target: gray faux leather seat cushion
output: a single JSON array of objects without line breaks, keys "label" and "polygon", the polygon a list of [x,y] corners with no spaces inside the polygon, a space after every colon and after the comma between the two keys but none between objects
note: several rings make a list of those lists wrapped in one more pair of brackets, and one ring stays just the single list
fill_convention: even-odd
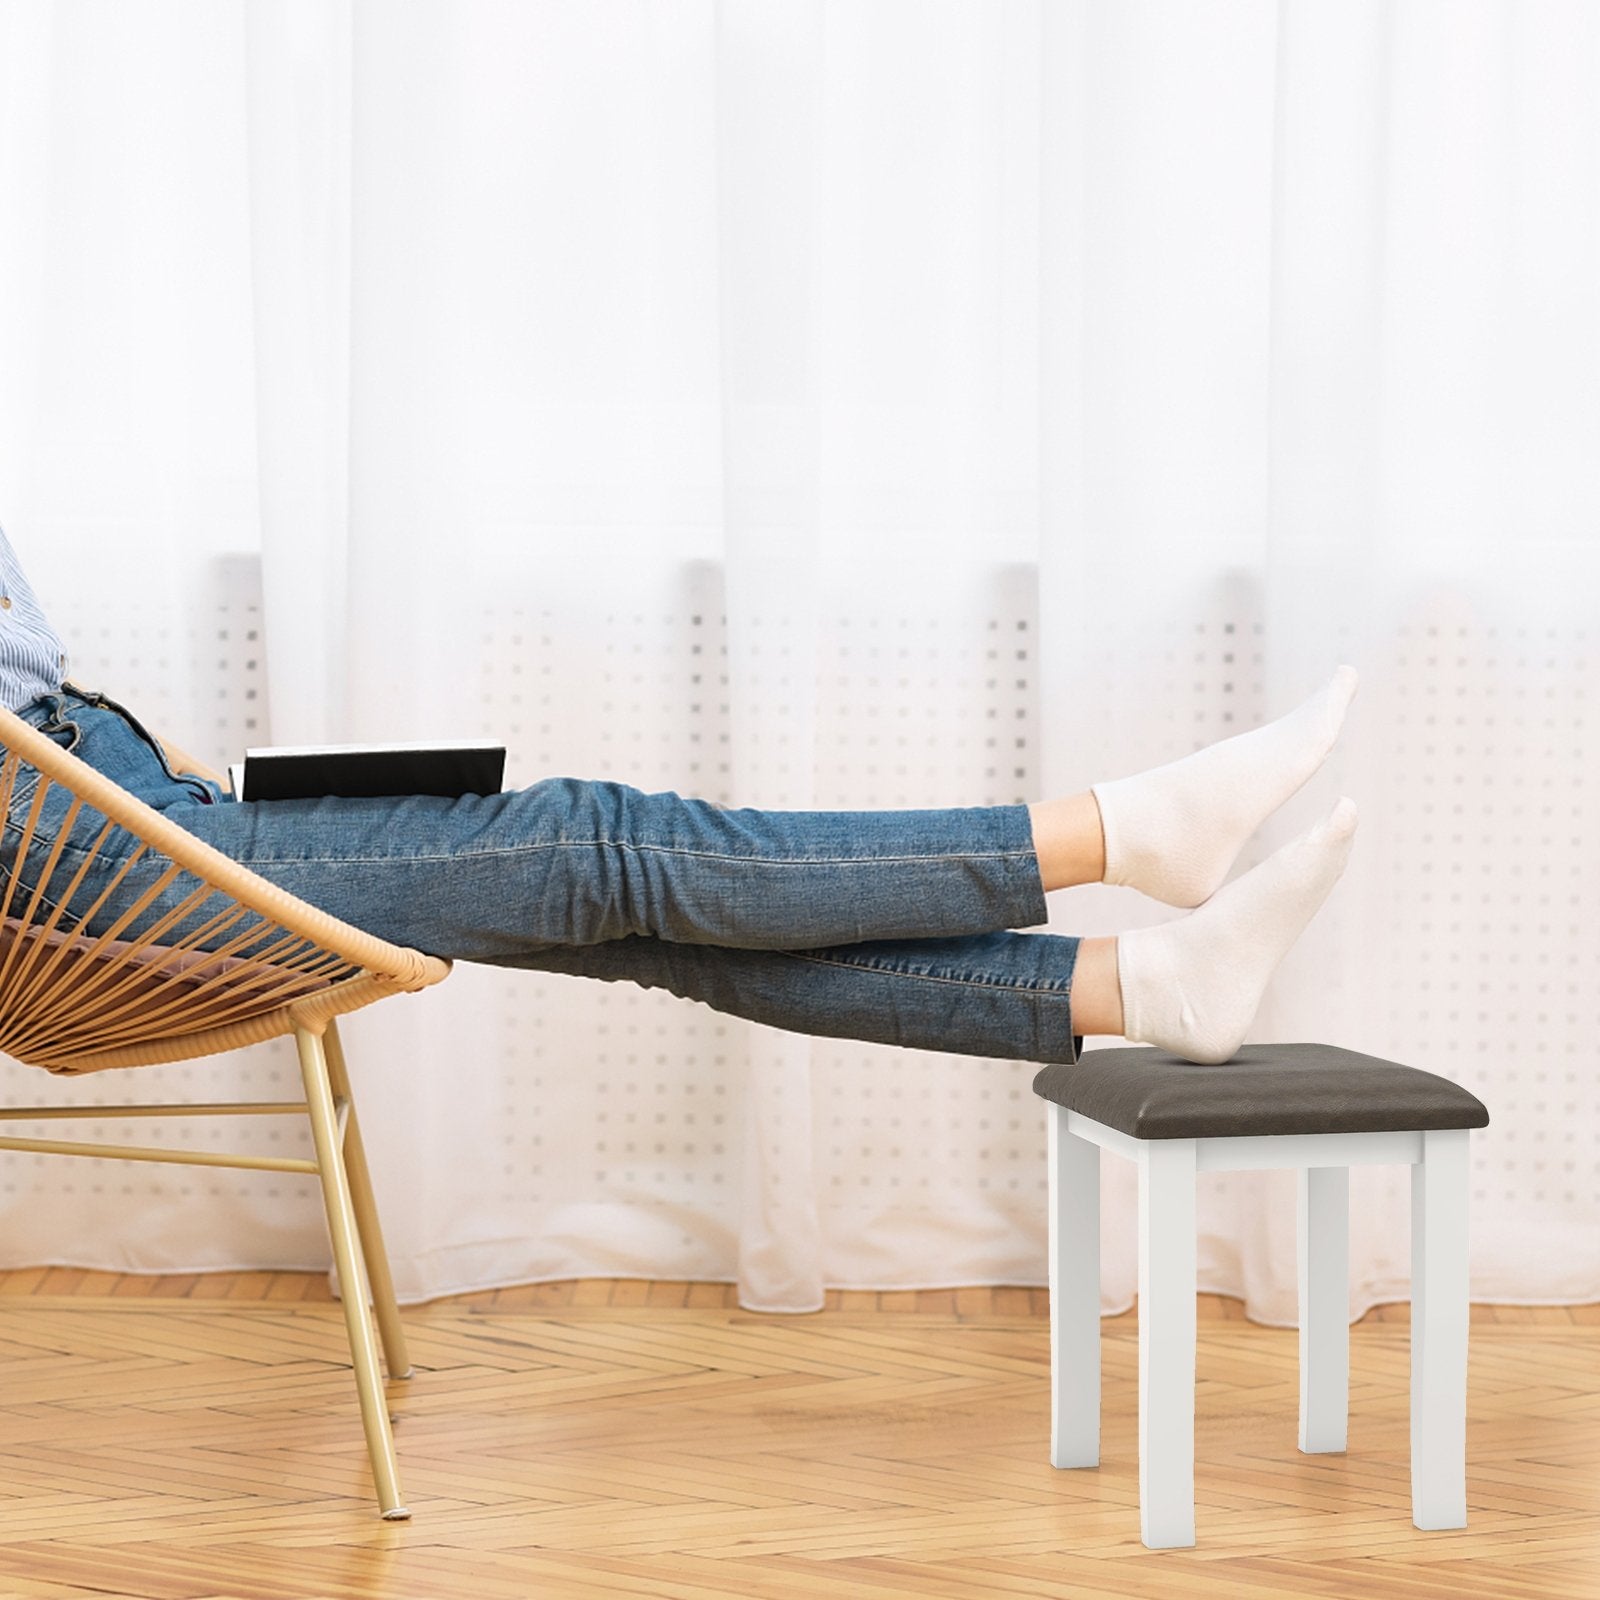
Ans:
[{"label": "gray faux leather seat cushion", "polygon": [[1488,1125],[1488,1109],[1470,1091],[1436,1074],[1334,1046],[1316,1043],[1248,1044],[1225,1064],[1199,1065],[1153,1047],[1103,1048],[1084,1053],[1076,1063],[1054,1063],[1039,1070],[1032,1083],[1037,1094],[1138,1139],[1165,1139],[1284,1134],[1474,1128]]}]

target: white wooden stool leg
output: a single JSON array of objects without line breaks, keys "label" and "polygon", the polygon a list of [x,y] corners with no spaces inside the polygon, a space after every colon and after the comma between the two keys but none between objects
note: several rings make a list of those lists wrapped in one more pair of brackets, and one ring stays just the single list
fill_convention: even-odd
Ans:
[{"label": "white wooden stool leg", "polygon": [[1049,1237],[1048,1251],[1051,1383],[1051,1464],[1057,1468],[1093,1467],[1099,1464],[1101,1389],[1100,1266],[1100,1148],[1068,1131],[1066,1108],[1051,1102],[1048,1129]]},{"label": "white wooden stool leg", "polygon": [[1149,1140],[1140,1145],[1139,1319],[1140,1390],[1139,1399],[1141,1532],[1144,1544],[1154,1549],[1194,1545],[1194,1398],[1196,1322],[1196,1232],[1195,1209],[1196,1140]]},{"label": "white wooden stool leg", "polygon": [[1349,1173],[1347,1168],[1315,1167],[1299,1169],[1298,1218],[1299,1349],[1300,1402],[1299,1411],[1299,1449],[1306,1453],[1341,1452],[1347,1449],[1349,1350],[1348,1238],[1349,1230]]},{"label": "white wooden stool leg", "polygon": [[1469,1129],[1424,1132],[1422,1160],[1412,1166],[1411,1475],[1414,1525],[1424,1530],[1458,1528],[1466,1526],[1465,1438],[1469,1297],[1468,1230],[1469,1191]]}]

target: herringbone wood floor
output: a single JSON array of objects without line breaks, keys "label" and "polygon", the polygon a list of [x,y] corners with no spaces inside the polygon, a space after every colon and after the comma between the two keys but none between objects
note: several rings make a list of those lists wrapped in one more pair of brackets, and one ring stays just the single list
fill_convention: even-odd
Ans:
[{"label": "herringbone wood floor", "polygon": [[320,1274],[246,1274],[160,1279],[38,1269],[0,1276],[0,1597],[33,1600],[301,1600],[664,1596],[687,1600],[1061,1596],[1190,1600],[1288,1595],[1502,1600],[1600,1595],[1600,1308],[1474,1308],[1469,1435],[1469,1529],[1424,1535],[1408,1519],[1406,1308],[1388,1307],[1353,1329],[1351,1450],[1343,1456],[1302,1457],[1295,1447],[1296,1335],[1243,1322],[1236,1303],[1202,1296],[1197,1421],[1198,1549],[1151,1553],[1138,1543],[1135,1317],[1106,1320],[1104,1463],[1089,1473],[1049,1468],[1046,1294],[1026,1288],[835,1296],[812,1317],[740,1312],[728,1286],[593,1280],[493,1291],[405,1309],[417,1376],[388,1386],[412,1523],[387,1525],[376,1517],[340,1315]]}]

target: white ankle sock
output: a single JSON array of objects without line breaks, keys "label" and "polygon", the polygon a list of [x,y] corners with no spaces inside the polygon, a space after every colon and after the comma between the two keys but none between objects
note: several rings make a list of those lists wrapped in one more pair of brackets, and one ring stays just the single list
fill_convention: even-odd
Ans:
[{"label": "white ankle sock", "polygon": [[1336,740],[1359,678],[1354,667],[1341,665],[1329,682],[1296,710],[1263,727],[1226,739],[1174,762],[1123,779],[1091,785],[1101,813],[1106,860],[1103,882],[1130,886],[1169,904],[1186,907],[1201,905],[1218,889],[1245,841],[1267,817],[1302,786],[1323,762]]},{"label": "white ankle sock", "polygon": [[1155,1045],[1198,1063],[1221,1063],[1237,1052],[1254,1018],[1269,978],[1343,873],[1357,824],[1355,802],[1343,797],[1322,821],[1217,893],[1188,917],[1118,935],[1118,968],[1124,1015],[1124,1036],[1131,1041]]}]

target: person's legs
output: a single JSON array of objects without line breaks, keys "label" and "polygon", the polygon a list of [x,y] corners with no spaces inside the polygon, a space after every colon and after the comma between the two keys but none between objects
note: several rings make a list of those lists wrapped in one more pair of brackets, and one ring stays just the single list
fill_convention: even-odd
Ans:
[{"label": "person's legs", "polygon": [[[641,935],[673,941],[757,949],[795,949],[879,939],[961,936],[1042,923],[1047,913],[1028,809],[1020,805],[888,811],[779,811],[732,809],[669,792],[649,794],[615,781],[552,778],[498,795],[216,803],[212,792],[173,777],[137,727],[117,711],[67,694],[30,713],[28,719],[182,827],[291,893],[377,935],[436,954],[482,960]],[[161,876],[163,862],[139,859],[88,927],[97,933]],[[36,833],[29,863],[47,854],[69,797],[56,790]],[[135,841],[124,835],[73,899],[80,908]],[[64,859],[92,845],[100,820],[85,813],[78,819]],[[152,917],[176,903],[188,885],[179,882],[151,906]],[[10,839],[27,795],[12,800]]]},{"label": "person's legs", "polygon": [[980,1056],[1048,1062],[1076,1062],[1088,1024],[1081,1018],[1075,964],[1081,941],[1065,936],[1004,931],[963,937],[861,942],[803,950],[740,950],[635,936],[589,945],[566,946],[494,960],[493,965],[548,971],[667,990],[729,1014],[795,1032]]},{"label": "person's legs", "polygon": [[1075,1062],[1086,1034],[1121,1035],[1203,1064],[1229,1060],[1243,1043],[1271,975],[1343,872],[1355,830],[1355,807],[1345,798],[1323,819],[1185,917],[1113,938],[1089,939],[1004,931],[960,937],[858,942],[800,950],[735,950],[638,936],[494,959],[496,963],[663,988],[735,1015],[789,1030],[958,1053],[1053,1062]]},{"label": "person's legs", "polygon": [[1109,879],[1155,852],[1226,866],[1213,835],[1235,832],[1249,812],[1275,806],[1321,759],[1354,688],[1354,673],[1343,668],[1326,687],[1290,716],[1148,773],[1038,804],[887,811],[772,811],[736,809],[611,782],[555,777],[502,795],[218,804],[216,786],[175,778],[132,712],[88,690],[54,697],[29,720],[85,730],[80,755],[228,855],[308,901],[395,941],[481,959],[554,943],[591,944],[632,934],[742,948],[799,948],[878,939],[945,937],[1034,926],[1046,920],[1046,891]]},{"label": "person's legs", "polygon": [[[625,945],[617,960],[650,974],[672,959],[651,947],[673,945],[776,953],[787,983],[756,982],[756,964],[705,962],[710,977],[685,978],[682,961],[669,968],[688,994],[696,983],[741,1015],[734,974],[748,978],[757,1003],[816,1017],[819,1033],[839,1014],[875,1016],[857,992],[865,982],[891,1015],[914,994],[995,991],[992,1009],[966,1022],[996,1055],[994,1034],[1022,1026],[1030,1007],[1068,998],[1080,954],[1079,1027],[1086,1032],[1123,1032],[1123,1001],[1140,1020],[1126,1035],[1177,1050],[1217,1050],[1340,871],[1349,836],[1325,840],[1292,872],[1259,869],[1228,889],[1235,909],[1105,941],[1008,934],[1045,921],[1047,889],[1118,878],[1113,861],[1149,863],[1161,830],[1220,825],[1220,807],[1238,819],[1302,783],[1354,688],[1344,675],[1290,718],[1159,770],[1057,801],[1013,806],[846,812],[737,810],[613,782],[556,778],[496,796],[219,804],[216,789],[176,779],[129,713],[67,695],[28,718],[187,829],[290,892],[375,934],[453,959],[552,967],[585,959],[551,952]],[[85,926],[98,933],[157,881],[164,864],[143,859]],[[1227,979],[1225,1017],[1193,991],[1209,977]],[[118,860],[110,853],[68,910],[90,903]],[[180,879],[145,911],[144,926],[177,904],[189,886]],[[953,1036],[937,1004],[923,1003],[934,1036]],[[50,817],[36,837],[30,865],[51,847]],[[1261,765],[1263,794],[1246,797],[1251,763]],[[857,954],[803,962],[803,953],[843,948]],[[1236,971],[1229,940],[1250,946],[1250,958]],[[1201,840],[1207,873],[1221,860],[1212,840]],[[920,957],[868,948],[917,944]],[[1264,915],[1273,937],[1256,939],[1250,929]],[[191,927],[180,921],[162,935],[176,943]],[[948,972],[905,962],[943,960]],[[6,841],[14,845],[16,798]]]},{"label": "person's legs", "polygon": [[794,949],[879,939],[959,936],[1043,923],[1048,912],[1024,806],[847,812],[729,809],[671,792],[647,793],[622,783],[561,777],[493,796],[325,799],[212,806],[176,804],[165,815],[274,883],[382,937],[454,958],[489,959],[557,945],[589,945],[637,934],[675,942],[753,949]]}]

